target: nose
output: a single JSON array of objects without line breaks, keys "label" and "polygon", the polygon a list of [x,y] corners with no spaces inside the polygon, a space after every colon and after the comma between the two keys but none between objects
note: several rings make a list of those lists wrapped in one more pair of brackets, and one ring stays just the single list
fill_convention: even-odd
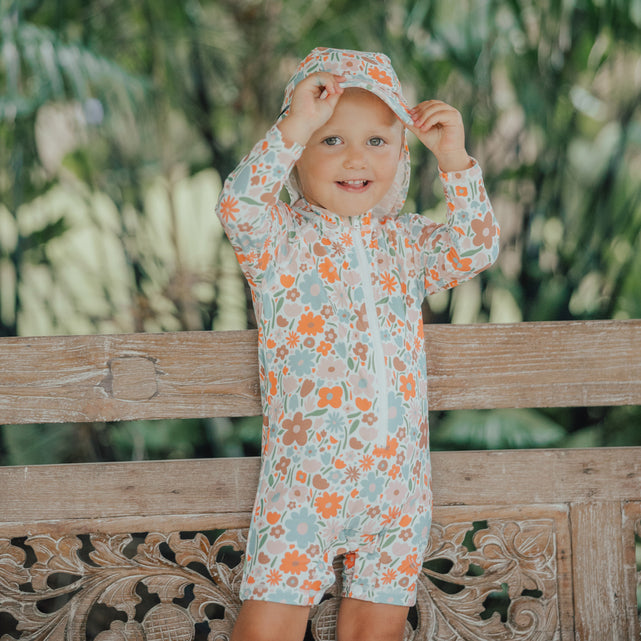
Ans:
[{"label": "nose", "polygon": [[343,163],[345,168],[350,169],[362,169],[366,164],[365,152],[357,145],[351,145],[346,148]]}]

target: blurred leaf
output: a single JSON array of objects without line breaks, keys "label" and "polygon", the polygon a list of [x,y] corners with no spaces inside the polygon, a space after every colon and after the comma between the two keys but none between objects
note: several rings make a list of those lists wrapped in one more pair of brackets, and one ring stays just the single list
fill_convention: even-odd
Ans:
[{"label": "blurred leaf", "polygon": [[562,427],[536,410],[498,409],[483,411],[470,411],[464,410],[447,412],[444,418],[432,426],[431,437],[433,445],[437,447],[450,447],[460,449],[500,449],[550,447],[559,443],[566,433]]},{"label": "blurred leaf", "polygon": [[30,250],[39,248],[46,244],[53,239],[61,237],[64,233],[68,231],[69,227],[64,216],[60,216],[57,220],[46,224],[41,228],[32,232],[23,239],[23,250]]},{"label": "blurred leaf", "polygon": [[193,420],[132,421],[110,424],[108,430],[110,443],[116,453],[121,460],[148,460],[190,458],[194,457],[197,446],[202,442],[203,438],[199,420]]},{"label": "blurred leaf", "polygon": [[18,20],[0,16],[0,24],[4,43],[2,48],[7,86],[6,93],[0,101],[0,121],[32,116],[38,108],[48,101],[74,98],[82,103],[97,91],[104,96],[121,99],[125,96],[139,98],[149,89],[149,84],[144,78],[127,72],[114,62],[79,44],[63,42],[51,29]]}]

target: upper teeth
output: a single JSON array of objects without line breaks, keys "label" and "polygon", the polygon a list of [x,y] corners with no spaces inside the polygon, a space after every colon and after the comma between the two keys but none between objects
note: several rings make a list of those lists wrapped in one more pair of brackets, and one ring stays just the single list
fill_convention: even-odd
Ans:
[{"label": "upper teeth", "polygon": [[368,181],[364,180],[344,180],[346,181],[341,181],[345,184],[349,184],[356,185],[363,184]]}]

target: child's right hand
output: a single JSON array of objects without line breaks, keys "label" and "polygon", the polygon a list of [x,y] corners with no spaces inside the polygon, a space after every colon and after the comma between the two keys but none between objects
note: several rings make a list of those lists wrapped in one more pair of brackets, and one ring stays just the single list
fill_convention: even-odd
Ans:
[{"label": "child's right hand", "polygon": [[279,122],[278,126],[285,139],[291,142],[296,142],[304,146],[314,132],[329,120],[343,91],[340,82],[345,80],[344,76],[335,75],[327,72],[317,72],[306,77],[297,84],[294,90],[288,115]]}]

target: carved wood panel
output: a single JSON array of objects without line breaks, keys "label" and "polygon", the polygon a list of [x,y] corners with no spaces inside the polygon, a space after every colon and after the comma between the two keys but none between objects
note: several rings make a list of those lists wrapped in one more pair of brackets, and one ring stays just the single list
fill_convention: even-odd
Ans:
[{"label": "carved wood panel", "polygon": [[[240,606],[238,596],[245,536],[243,528],[209,532],[127,533],[54,536],[43,534],[20,538],[0,538],[0,628],[2,641],[54,641],[85,639],[100,641],[151,641],[165,639],[180,641],[227,641]],[[438,508],[419,583],[417,604],[409,613],[405,641],[562,640],[571,637],[569,547],[566,509],[546,505],[533,509]],[[312,611],[309,637],[317,641],[333,641],[338,600],[341,560],[336,559],[337,583]]]}]

